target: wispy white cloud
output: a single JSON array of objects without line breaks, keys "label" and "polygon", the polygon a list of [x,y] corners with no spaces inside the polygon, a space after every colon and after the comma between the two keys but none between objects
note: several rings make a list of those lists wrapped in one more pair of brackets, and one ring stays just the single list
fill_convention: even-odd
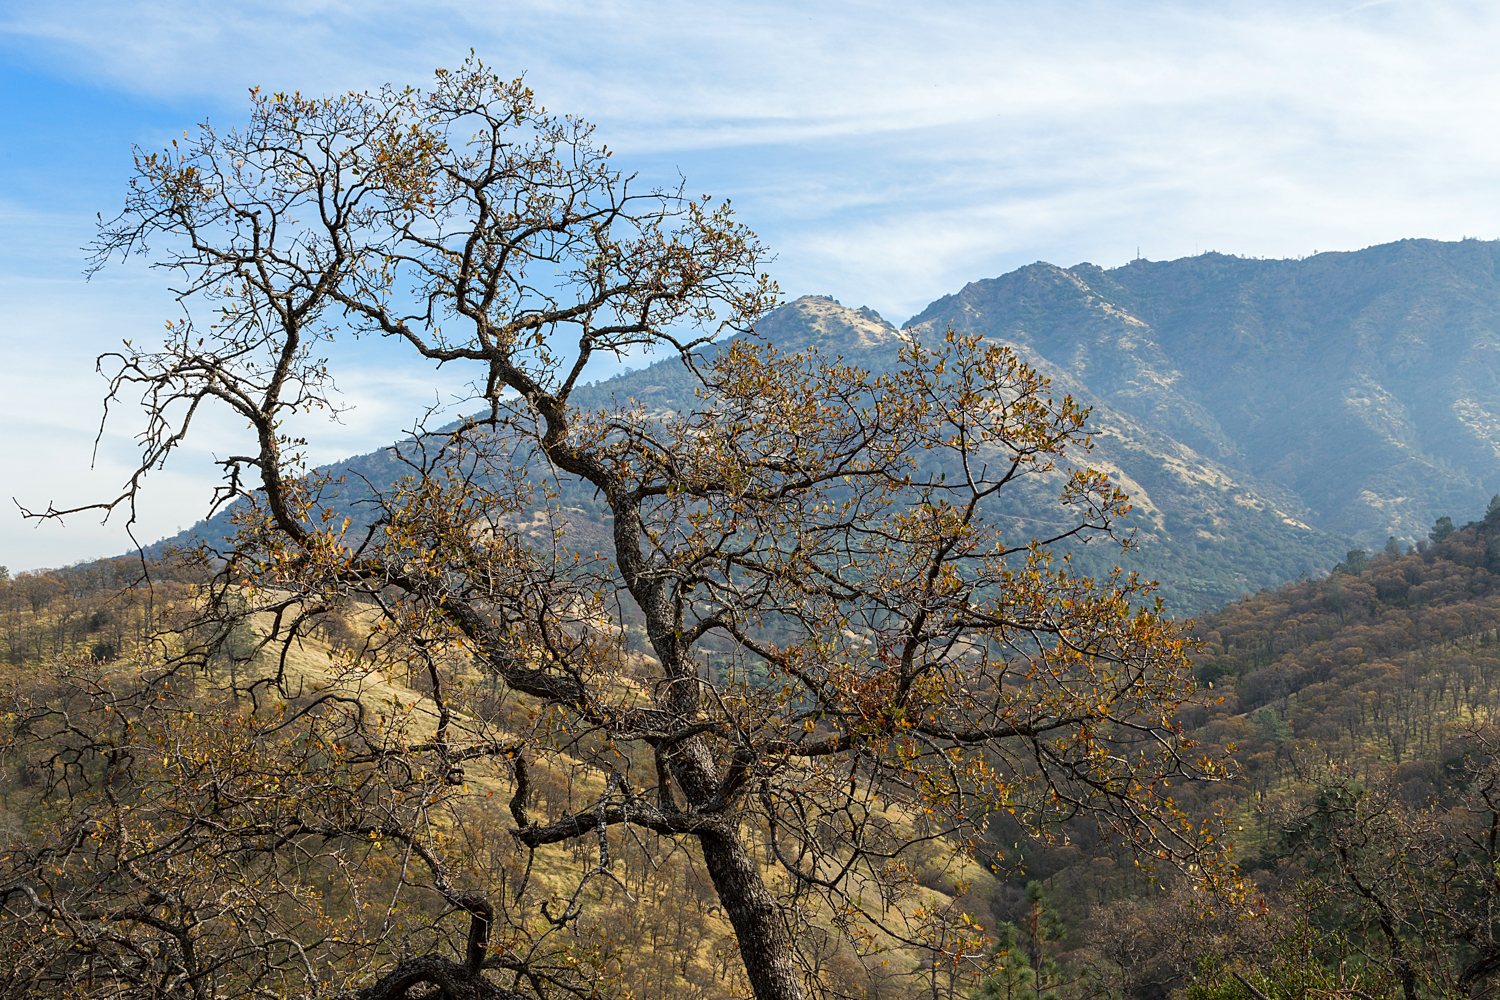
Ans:
[{"label": "wispy white cloud", "polygon": [[1253,87],[1309,105],[1335,105],[1381,86],[1380,76],[1432,76],[1448,82],[1461,67],[1494,74],[1484,56],[1496,30],[1496,12],[1482,5],[1404,4],[1349,8],[1344,4],[1084,3],[1045,5],[1018,3],[749,3],[710,5],[661,0],[613,3],[513,2],[502,7],[461,3],[284,3],[203,5],[87,2],[11,5],[0,30],[47,62],[122,88],[160,96],[191,94],[236,99],[248,82],[325,91],[423,79],[434,65],[450,64],[474,46],[496,67],[526,69],[551,97],[599,119],[629,122],[631,145],[738,144],[893,131],[920,125],[1019,115],[1074,116],[1147,107],[1190,106]]}]

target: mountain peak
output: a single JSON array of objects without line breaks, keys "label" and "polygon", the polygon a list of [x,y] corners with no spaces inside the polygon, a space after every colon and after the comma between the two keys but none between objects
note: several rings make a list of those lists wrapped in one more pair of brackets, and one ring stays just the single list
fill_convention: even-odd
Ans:
[{"label": "mountain peak", "polygon": [[797,351],[813,345],[826,353],[854,354],[894,347],[905,340],[897,328],[868,306],[852,310],[829,296],[807,295],[790,302],[767,315],[757,326],[757,331],[779,347]]}]

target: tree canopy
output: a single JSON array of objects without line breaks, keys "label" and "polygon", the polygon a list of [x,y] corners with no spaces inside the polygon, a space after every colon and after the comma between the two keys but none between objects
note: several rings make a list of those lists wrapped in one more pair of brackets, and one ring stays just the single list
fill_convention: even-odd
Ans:
[{"label": "tree canopy", "polygon": [[[1173,784],[1222,776],[1173,721],[1193,693],[1187,642],[1136,577],[1085,578],[1048,550],[1064,541],[1112,544],[1130,501],[1087,461],[1086,413],[1005,347],[957,334],[906,344],[894,369],[875,373],[815,351],[781,353],[753,337],[754,323],[777,299],[764,248],[724,204],[652,188],[617,170],[585,121],[544,112],[528,89],[471,61],[422,91],[392,89],[322,98],[254,92],[249,126],[138,155],[125,212],[102,228],[97,259],[142,252],[172,275],[185,312],[162,343],[107,356],[111,406],[136,393],[147,413],[138,473],[106,509],[127,508],[208,406],[225,407],[251,428],[250,447],[226,456],[218,504],[234,504],[237,536],[200,554],[213,579],[164,626],[156,656],[141,664],[67,672],[15,704],[21,723],[8,749],[33,767],[62,823],[46,840],[8,853],[15,980],[92,994],[208,997],[333,988],[370,1000],[426,984],[440,997],[583,994],[605,988],[571,927],[597,883],[613,881],[610,832],[623,829],[692,851],[733,928],[749,989],[761,1000],[829,993],[801,930],[822,922],[869,956],[894,945],[923,949],[954,991],[982,975],[988,939],[960,910],[894,903],[915,891],[911,856],[923,845],[974,855],[996,815],[1047,838],[1081,815],[1142,853],[1215,878],[1217,827],[1191,821],[1173,804]],[[370,495],[378,515],[360,532],[322,503],[339,484],[304,474],[288,418],[307,409],[340,410],[325,342],[338,335],[393,338],[421,365],[465,366],[474,392],[458,423],[417,420],[401,451],[407,477]],[[701,384],[694,410],[656,414],[629,400],[588,412],[569,403],[592,361],[644,349],[674,353]],[[607,546],[572,545],[548,499],[560,477],[590,483],[613,517]],[[290,664],[297,640],[337,613],[364,633],[313,685]],[[560,843],[595,852],[570,898],[529,896],[535,854]],[[1046,537],[1022,537],[997,513],[999,498],[1025,479],[1052,485]],[[396,673],[424,678],[421,710],[400,703],[378,681]],[[262,667],[224,671],[225,651],[250,636]],[[581,776],[563,803],[539,793],[555,773]]]}]

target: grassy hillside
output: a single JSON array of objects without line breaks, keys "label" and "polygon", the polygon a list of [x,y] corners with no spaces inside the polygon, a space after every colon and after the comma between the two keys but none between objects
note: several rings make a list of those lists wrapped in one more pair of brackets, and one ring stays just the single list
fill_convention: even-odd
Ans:
[{"label": "grassy hillside", "polygon": [[[608,867],[594,834],[528,855],[510,838],[513,778],[504,765],[467,767],[462,787],[449,790],[443,839],[462,862],[467,883],[484,885],[496,899],[524,884],[520,919],[539,922],[543,903],[562,913],[573,900],[582,910],[566,927],[571,953],[611,997],[653,1000],[742,996],[749,992],[733,934],[695,846],[633,828],[613,827],[606,832]],[[183,564],[154,564],[147,584],[140,562],[122,559],[0,580],[0,630],[6,638],[7,719],[38,699],[54,703],[70,677],[123,693],[138,670],[159,676],[167,662],[210,636],[188,625],[201,599],[199,574]],[[290,718],[328,694],[356,700],[389,732],[413,741],[431,738],[439,719],[426,667],[376,669],[370,656],[374,616],[369,608],[353,607],[317,618],[301,635],[266,644],[277,624],[265,613],[175,686],[178,718],[198,717],[215,734],[255,712]],[[830,986],[850,996],[901,998],[928,995],[934,980],[955,979],[955,971],[936,968],[916,950],[877,929],[862,937],[812,897],[791,902],[800,947]],[[906,887],[882,901],[888,927],[921,926],[925,912],[987,916],[1000,886],[983,864],[931,844],[902,857],[909,869]],[[537,723],[537,706],[481,675],[459,649],[436,652],[437,671],[456,713],[455,728],[502,739]],[[47,761],[31,760],[0,740],[0,756],[11,765],[0,776],[0,822],[7,834],[0,852],[11,850],[50,826],[65,821],[76,804],[69,786],[51,782]],[[303,871],[331,927],[378,925],[388,901],[402,892],[393,861],[377,844],[359,861],[348,861],[349,880]],[[603,734],[580,733],[573,750],[530,760],[533,813],[555,817],[590,808],[605,789],[605,774],[582,758],[598,756]],[[774,891],[784,895],[796,889],[774,859],[765,830],[747,830],[747,841]],[[231,678],[242,687],[279,673],[284,685],[256,700],[228,691]],[[890,807],[875,818],[899,830],[917,828],[920,818]],[[614,754],[614,767],[651,768],[651,759]],[[433,920],[439,912],[417,899],[407,905]],[[149,813],[149,803],[126,807]]]}]

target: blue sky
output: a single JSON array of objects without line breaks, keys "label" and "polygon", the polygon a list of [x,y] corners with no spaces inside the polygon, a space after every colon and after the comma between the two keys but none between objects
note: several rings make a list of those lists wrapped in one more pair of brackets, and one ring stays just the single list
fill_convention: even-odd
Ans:
[{"label": "blue sky", "polygon": [[[899,324],[936,297],[1035,260],[1115,266],[1137,255],[1164,260],[1211,249],[1251,256],[1296,256],[1411,237],[1500,237],[1500,4],[1384,1],[1380,2],[839,3],[507,2],[16,3],[0,1],[0,413],[1,500],[69,505],[110,492],[132,456],[130,413],[107,427],[95,469],[88,468],[102,390],[91,359],[123,338],[152,338],[175,312],[160,275],[130,264],[82,281],[83,252],[96,218],[119,207],[134,144],[157,147],[205,117],[226,126],[243,120],[248,86],[319,93],[428,80],[434,67],[459,64],[471,48],[502,73],[522,72],[547,106],[594,120],[621,164],[654,179],[686,175],[690,190],[727,197],[779,255],[774,270],[785,294],[827,293],[852,306],[869,304]],[[340,359],[352,412],[341,427],[316,428],[315,460],[330,460],[392,440],[416,408],[451,389],[367,346]],[[239,428],[207,422],[195,446],[149,484],[137,536],[149,541],[194,522],[212,486],[211,455],[234,445]],[[35,528],[0,513],[0,562],[16,569],[57,565],[125,549],[123,527],[82,518]]]}]

